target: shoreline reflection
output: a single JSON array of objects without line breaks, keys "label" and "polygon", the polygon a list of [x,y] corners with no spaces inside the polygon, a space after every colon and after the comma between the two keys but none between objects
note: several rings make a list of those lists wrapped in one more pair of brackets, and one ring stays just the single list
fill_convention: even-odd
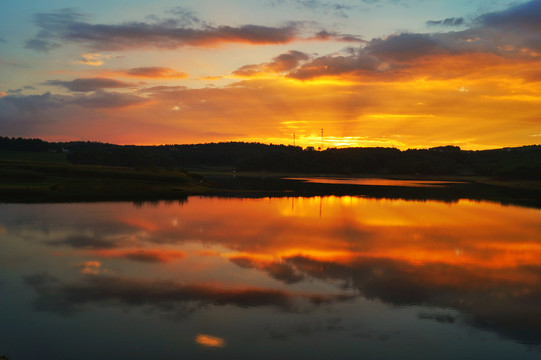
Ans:
[{"label": "shoreline reflection", "polygon": [[[351,333],[364,334],[356,325],[342,319],[355,319],[361,314],[367,315],[371,306],[384,306],[377,314],[398,327],[428,327],[439,324],[462,334],[464,327],[493,333],[505,339],[541,350],[541,215],[538,210],[465,200],[451,204],[433,201],[379,200],[349,196],[336,197],[243,199],[192,197],[180,204],[157,204],[149,207],[118,203],[45,205],[5,205],[0,207],[3,231],[1,260],[6,279],[19,279],[32,297],[24,300],[31,305],[30,312],[60,315],[74,320],[103,309],[138,310],[150,314],[157,313],[180,325],[200,320],[190,341],[200,335],[217,344],[224,338],[206,334],[227,334],[226,328],[210,326],[235,309],[248,312],[264,323],[271,323],[281,316],[305,316],[318,324],[318,336],[348,329]],[[316,318],[341,310],[340,320],[325,320],[325,327]],[[259,326],[256,320],[229,326],[255,329]],[[415,312],[414,318],[390,317],[397,311],[403,313]],[[225,349],[230,349],[241,340],[229,337]],[[206,317],[209,312],[218,312],[216,320]]]}]

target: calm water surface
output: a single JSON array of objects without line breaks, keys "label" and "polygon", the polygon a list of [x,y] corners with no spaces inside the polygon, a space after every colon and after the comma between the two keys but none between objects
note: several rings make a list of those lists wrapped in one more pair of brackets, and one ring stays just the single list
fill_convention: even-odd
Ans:
[{"label": "calm water surface", "polygon": [[285,178],[291,180],[298,180],[311,183],[328,184],[358,185],[385,186],[415,187],[440,187],[452,184],[462,183],[461,182],[425,180],[400,180],[392,179],[370,178],[345,178],[317,177],[311,177],[309,178]]},{"label": "calm water surface", "polygon": [[540,210],[464,200],[455,203],[368,199],[359,197],[236,199],[190,197],[185,203],[130,204],[122,203],[0,205],[0,353],[11,359],[213,359],[217,358],[376,359],[541,359],[541,214]]}]

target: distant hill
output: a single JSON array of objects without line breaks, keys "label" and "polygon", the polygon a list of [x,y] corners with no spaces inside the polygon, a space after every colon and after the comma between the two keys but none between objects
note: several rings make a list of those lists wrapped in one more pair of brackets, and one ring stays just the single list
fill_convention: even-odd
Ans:
[{"label": "distant hill", "polygon": [[541,180],[541,145],[536,145],[480,151],[465,151],[455,146],[446,146],[427,149],[409,149],[404,151],[394,148],[331,148],[324,151],[307,151],[299,147],[280,145],[269,145],[258,143],[230,142],[184,145],[141,146],[129,145],[124,146],[97,142],[48,142],[38,139],[31,139],[0,137],[0,150],[47,152],[65,153],[68,161],[75,164],[104,165],[150,168],[172,168],[225,167],[238,170],[291,172],[312,174],[316,173],[394,175],[475,175],[492,176],[507,179],[518,179]]}]

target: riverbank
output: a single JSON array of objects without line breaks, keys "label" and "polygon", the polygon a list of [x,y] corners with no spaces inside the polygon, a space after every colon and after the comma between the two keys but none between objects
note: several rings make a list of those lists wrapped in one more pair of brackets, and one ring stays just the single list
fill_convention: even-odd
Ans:
[{"label": "riverbank", "polygon": [[[335,174],[310,174],[257,171],[237,172],[230,168],[194,168],[187,171],[176,169],[145,168],[137,169],[125,167],[86,165],[75,165],[64,162],[53,162],[12,159],[0,160],[0,202],[13,203],[116,201],[135,201],[184,200],[193,195],[258,198],[262,197],[313,196],[357,196],[382,199],[400,199],[420,201],[435,200],[452,203],[464,199],[496,202],[530,207],[541,208],[541,182],[509,180],[475,176],[385,176],[386,184],[373,181],[369,184],[355,183],[347,180],[370,179],[381,179],[381,175],[360,174],[355,176],[347,176]],[[330,182],[304,181],[307,176],[311,178],[342,179]],[[420,182],[421,186],[403,185],[406,181]],[[446,182],[435,186],[423,183],[435,181]]]},{"label": "riverbank", "polygon": [[126,200],[133,201],[151,200],[182,199],[191,194],[208,191],[199,177],[180,170],[133,169],[125,167],[81,165],[73,165],[68,163],[50,162],[41,162],[21,160],[0,160],[0,202],[65,202],[88,201],[115,201]]}]

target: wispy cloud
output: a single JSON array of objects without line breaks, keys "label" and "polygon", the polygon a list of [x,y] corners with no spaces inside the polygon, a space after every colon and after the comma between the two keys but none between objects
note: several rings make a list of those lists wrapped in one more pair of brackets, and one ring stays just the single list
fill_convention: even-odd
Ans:
[{"label": "wispy cloud", "polygon": [[123,72],[123,74],[134,77],[150,78],[173,79],[180,79],[187,78],[188,74],[181,72],[176,71],[173,69],[165,67],[141,67],[137,68],[133,68]]},{"label": "wispy cloud", "polygon": [[0,99],[0,113],[0,119],[16,120],[19,114],[45,111],[54,108],[64,108],[73,105],[78,105],[83,107],[102,108],[121,108],[144,103],[149,100],[132,94],[126,94],[114,92],[108,92],[97,90],[91,94],[67,96],[68,95],[54,95],[49,92],[39,95],[23,95],[5,96]]},{"label": "wispy cloud", "polygon": [[426,22],[427,25],[432,26],[460,26],[465,24],[465,22],[464,18],[460,17],[456,18],[457,17],[453,17],[449,18],[446,18],[442,20],[430,20]]},{"label": "wispy cloud", "polygon": [[98,53],[86,53],[81,55],[81,59],[75,63],[82,64],[96,67],[104,64],[104,60],[112,58],[112,56]]},{"label": "wispy cloud", "polygon": [[34,39],[27,40],[25,44],[26,48],[48,53],[49,52],[61,46],[59,43],[52,42],[47,40],[36,38],[32,38]]},{"label": "wispy cloud", "polygon": [[72,235],[67,237],[60,240],[54,240],[49,242],[48,244],[56,246],[63,246],[67,245],[72,247],[76,249],[107,249],[114,248],[118,246],[118,242],[107,238],[98,237],[94,236],[78,235]]},{"label": "wispy cloud", "polygon": [[[100,76],[100,78],[109,79],[115,77],[147,79],[158,79],[162,80],[173,79],[185,79],[189,77],[189,74],[168,67],[154,66],[144,66],[146,67],[141,67],[126,69],[108,69],[98,70],[92,73]],[[135,86],[135,84],[128,84],[131,86]]]},{"label": "wispy cloud", "polygon": [[233,72],[233,75],[244,77],[251,77],[261,73],[281,73],[288,72],[298,67],[300,63],[309,59],[309,55],[299,51],[292,50],[286,53],[281,54],[274,58],[273,58],[271,62],[260,64],[245,65]]},{"label": "wispy cloud", "polygon": [[90,95],[74,97],[68,99],[70,103],[88,108],[97,108],[112,109],[129,107],[146,103],[149,100],[136,95],[113,92],[107,92],[99,90]]},{"label": "wispy cloud", "polygon": [[356,6],[342,3],[330,2],[318,0],[291,0],[299,9],[321,12],[324,14],[331,14],[339,17],[346,18],[348,17],[348,12],[356,8]]},{"label": "wispy cloud", "polygon": [[351,2],[337,2],[318,0],[268,0],[267,2],[273,7],[288,5],[306,11],[317,12],[324,15],[331,15],[344,18],[348,18],[351,12],[355,10],[360,10],[365,11],[369,6],[398,5],[408,7],[409,5],[408,1],[400,0],[364,0]]},{"label": "wispy cloud", "polygon": [[107,78],[98,77],[94,78],[80,78],[69,81],[53,80],[48,80],[43,84],[48,85],[60,86],[65,88],[71,91],[78,92],[89,92],[98,90],[102,89],[115,88],[127,88],[135,85],[128,83],[113,79]]},{"label": "wispy cloud", "polygon": [[[95,51],[103,51],[122,50],[142,48],[157,48],[172,49],[187,46],[214,46],[226,43],[243,43],[256,45],[267,44],[284,44],[299,40],[314,38],[318,37],[317,33],[323,34],[327,33],[338,38],[338,34],[333,34],[321,29],[312,34],[303,34],[302,23],[291,23],[277,27],[248,24],[239,26],[212,26],[201,21],[193,15],[180,11],[177,18],[160,19],[156,17],[149,17],[148,22],[128,22],[116,24],[92,24],[86,21],[86,16],[72,9],[64,9],[56,12],[35,14],[34,23],[40,30],[35,37],[26,42],[26,47],[39,51],[49,52],[67,42],[82,44]],[[343,42],[353,39],[347,36],[342,38]],[[321,40],[325,38],[318,36]]]},{"label": "wispy cloud", "polygon": [[153,263],[163,263],[184,258],[186,256],[184,252],[180,251],[159,249],[145,249],[142,248],[138,249],[106,249],[94,250],[92,253],[96,256],[102,257],[121,258],[138,262]]}]

